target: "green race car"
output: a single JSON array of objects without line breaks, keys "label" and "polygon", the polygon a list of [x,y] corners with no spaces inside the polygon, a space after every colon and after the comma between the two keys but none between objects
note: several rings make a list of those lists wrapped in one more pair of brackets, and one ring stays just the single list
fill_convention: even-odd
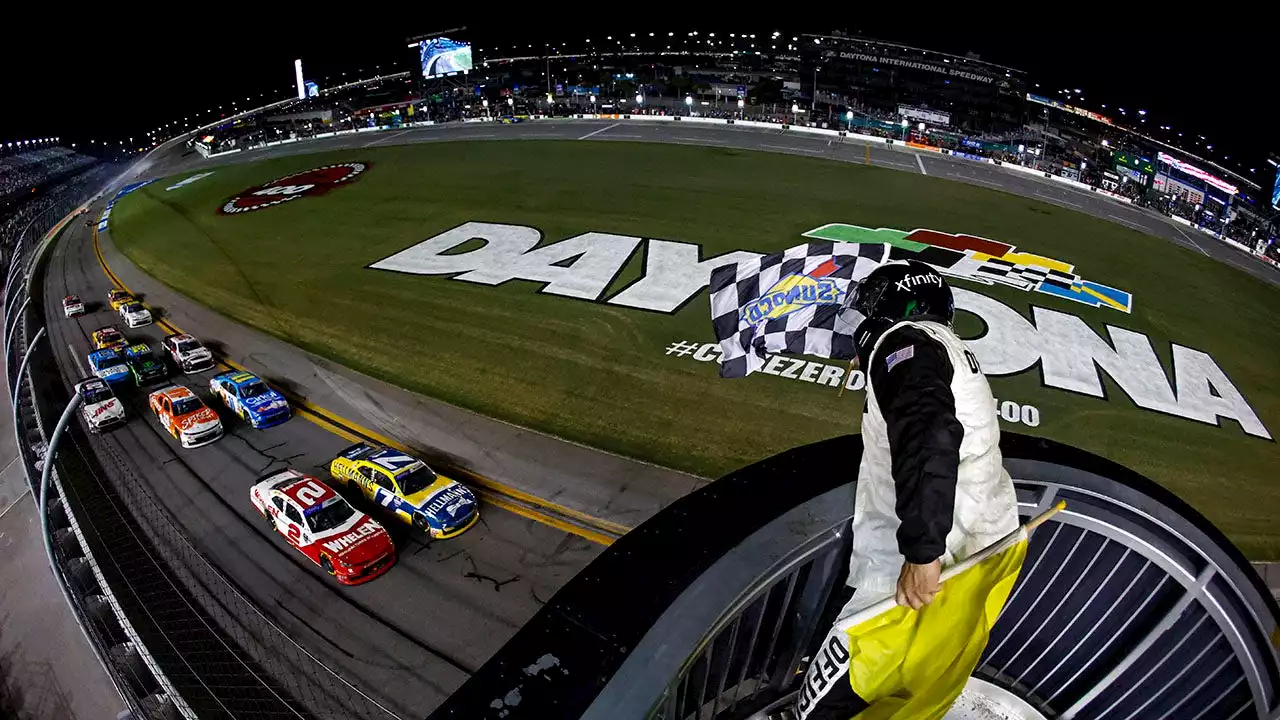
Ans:
[{"label": "green race car", "polygon": [[155,358],[150,347],[146,344],[140,343],[128,347],[125,351],[128,366],[132,377],[138,387],[156,382],[167,378],[168,372],[164,364]]}]

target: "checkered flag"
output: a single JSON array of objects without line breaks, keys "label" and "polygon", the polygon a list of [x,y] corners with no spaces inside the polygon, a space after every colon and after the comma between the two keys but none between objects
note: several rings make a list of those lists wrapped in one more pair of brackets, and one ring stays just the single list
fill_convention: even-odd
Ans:
[{"label": "checkered flag", "polygon": [[754,260],[722,266],[711,272],[710,299],[714,331],[723,351],[721,377],[742,377],[763,367],[769,351],[837,359],[851,359],[855,353],[854,332],[863,316],[848,308],[848,293],[855,284],[888,259],[888,244],[816,241]]}]

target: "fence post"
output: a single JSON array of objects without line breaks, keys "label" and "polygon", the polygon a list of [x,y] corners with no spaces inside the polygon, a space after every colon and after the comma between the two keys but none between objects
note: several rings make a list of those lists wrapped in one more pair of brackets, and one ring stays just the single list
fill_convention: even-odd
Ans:
[{"label": "fence post", "polygon": [[16,373],[14,381],[10,389],[11,398],[15,408],[15,428],[17,425],[16,415],[17,401],[17,389],[21,381],[21,377],[27,366],[33,349],[36,345],[45,335],[46,331],[46,327],[41,327],[35,336],[30,342]]},{"label": "fence post", "polygon": [[53,546],[49,527],[48,502],[48,491],[58,445],[62,435],[78,409],[81,401],[79,393],[73,392],[71,399],[68,403],[48,441],[48,446],[44,460],[38,496],[38,503],[42,537],[51,571],[55,578],[70,612],[100,664],[105,669],[110,667],[82,621],[64,577],[58,565]]},{"label": "fence post", "polygon": [[[5,319],[6,323],[5,328],[6,331],[4,343],[4,358],[7,362],[9,358],[11,340],[19,322],[11,319],[7,313]],[[31,300],[28,295],[21,305],[19,311],[13,316],[19,320],[25,311]]]}]

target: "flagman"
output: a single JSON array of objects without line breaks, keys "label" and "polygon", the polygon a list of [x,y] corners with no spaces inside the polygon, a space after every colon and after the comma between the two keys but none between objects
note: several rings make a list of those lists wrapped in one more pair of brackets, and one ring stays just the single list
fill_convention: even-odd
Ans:
[{"label": "flagman", "polygon": [[[857,357],[868,378],[862,419],[863,455],[860,463],[852,529],[852,552],[847,583],[856,591],[839,616],[846,617],[884,598],[896,597],[897,604],[917,611],[933,602],[940,588],[941,571],[1018,529],[1019,521],[1014,485],[1003,467],[996,403],[976,358],[952,329],[954,310],[952,292],[943,277],[928,265],[912,261],[882,265],[870,273],[850,293],[849,306],[867,318],[854,331]],[[850,685],[850,636],[834,626],[808,667],[794,710],[801,720],[848,720],[867,706]]]}]

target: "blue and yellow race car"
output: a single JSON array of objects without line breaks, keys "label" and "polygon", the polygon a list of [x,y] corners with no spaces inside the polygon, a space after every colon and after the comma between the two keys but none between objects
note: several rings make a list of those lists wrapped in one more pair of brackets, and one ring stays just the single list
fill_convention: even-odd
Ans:
[{"label": "blue and yellow race car", "polygon": [[288,420],[291,415],[290,407],[283,395],[271,388],[259,378],[251,373],[240,371],[228,371],[214,376],[210,382],[210,388],[213,394],[221,399],[229,409],[257,429],[273,426]]},{"label": "blue and yellow race car", "polygon": [[351,483],[360,488],[367,498],[389,510],[401,519],[425,531],[433,538],[448,538],[456,536],[470,528],[479,519],[478,504],[472,491],[464,485],[436,473],[422,461],[390,448],[361,443],[352,446],[341,452],[330,464],[331,476],[340,483]]}]

